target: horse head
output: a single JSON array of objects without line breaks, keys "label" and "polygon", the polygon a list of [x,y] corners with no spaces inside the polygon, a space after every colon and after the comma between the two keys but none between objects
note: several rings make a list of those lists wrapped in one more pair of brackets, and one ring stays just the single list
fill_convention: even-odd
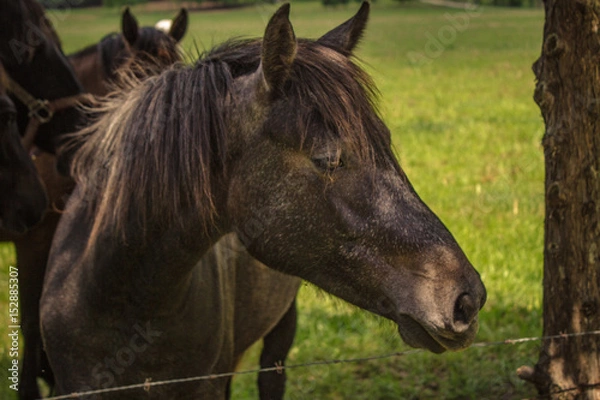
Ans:
[{"label": "horse head", "polygon": [[[19,130],[23,136],[31,118],[39,118],[41,122],[34,139],[34,144],[51,153],[55,152],[62,134],[74,131],[76,126],[80,121],[80,113],[72,107],[54,103],[60,99],[73,98],[81,93],[82,89],[61,49],[57,36],[50,22],[45,16],[42,6],[36,0],[25,0],[21,1],[1,0],[0,5],[0,58],[10,79],[19,85],[23,90],[9,88],[17,109]],[[49,111],[48,105],[43,101],[48,101],[54,110],[54,117]],[[27,92],[30,96],[20,96],[17,92]]]},{"label": "horse head", "polygon": [[122,16],[121,29],[122,27],[122,36],[125,44],[129,59],[140,59],[138,64],[146,65],[149,62],[154,63],[161,69],[166,66],[170,66],[181,58],[177,45],[182,39],[187,31],[188,23],[188,11],[183,7],[175,18],[174,18],[169,30],[165,32],[154,27],[140,27],[136,19],[129,8],[126,8]]},{"label": "horse head", "polygon": [[418,196],[393,154],[390,132],[376,112],[373,81],[354,63],[352,54],[364,32],[369,12],[369,3],[364,3],[354,17],[315,41],[297,40],[288,17],[289,5],[282,6],[268,23],[262,44],[259,69],[236,84],[232,98],[245,99],[231,111],[231,138],[228,151],[230,184],[226,199],[226,213],[251,254],[266,264],[283,272],[296,275],[353,304],[394,321],[403,339],[411,346],[426,348],[434,352],[462,349],[472,342],[478,328],[478,312],[485,302],[486,292],[478,274],[446,227]]}]

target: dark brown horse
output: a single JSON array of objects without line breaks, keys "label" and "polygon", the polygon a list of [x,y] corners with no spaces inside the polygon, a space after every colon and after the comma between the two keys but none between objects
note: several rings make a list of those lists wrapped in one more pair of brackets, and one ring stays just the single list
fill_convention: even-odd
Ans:
[{"label": "dark brown horse", "polygon": [[122,16],[122,32],[118,34],[109,34],[98,43],[87,47],[75,53],[67,56],[85,90],[90,93],[100,96],[107,94],[113,88],[119,70],[128,69],[132,63],[141,68],[154,68],[161,69],[181,60],[176,44],[184,37],[188,24],[188,12],[183,8],[174,19],[170,30],[166,33],[152,27],[144,27],[140,28],[136,19],[127,7]]},{"label": "dark brown horse", "polygon": [[[299,279],[283,275],[266,267],[248,254],[239,244],[235,235],[230,235],[217,243],[200,262],[212,268],[225,268],[239,271],[236,275],[238,282],[236,286],[236,326],[244,327],[244,316],[257,314],[252,306],[261,311],[262,319],[254,318],[256,332],[236,336],[236,345],[245,349],[258,338],[263,338],[263,347],[260,360],[261,367],[271,367],[277,364],[283,364],[291,347],[295,333],[296,323],[296,310],[294,300],[300,283]],[[162,33],[151,27],[138,28],[138,23],[127,8],[122,17],[122,35],[109,35],[98,44],[69,56],[78,77],[93,94],[105,94],[109,89],[117,87],[114,81],[119,77],[118,70],[122,71],[132,65],[151,72],[161,69],[179,59],[175,44],[187,30],[187,12],[183,9],[174,20],[168,33],[169,39]],[[285,373],[269,372],[259,374],[258,383],[261,399],[283,399],[286,378]],[[64,181],[51,170],[44,169],[60,185],[64,185]],[[262,287],[261,293],[268,292],[270,297],[258,296],[251,288]],[[58,193],[60,197],[50,196],[58,201],[70,193],[70,187],[64,186],[69,192]],[[57,218],[45,232],[54,234]],[[248,63],[245,68],[255,69],[258,64]],[[52,165],[50,160],[46,159],[45,164]],[[138,34],[132,34],[133,30],[138,30]]]},{"label": "dark brown horse", "polygon": [[38,223],[42,218],[47,207],[48,201],[43,186],[27,151],[23,148],[17,124],[17,109],[7,93],[8,80],[1,62],[0,63],[0,229],[16,234],[22,234]]},{"label": "dark brown horse", "polygon": [[[2,88],[2,129],[15,130],[17,126],[19,133],[27,144],[31,142],[51,152],[55,151],[62,134],[74,131],[81,114],[72,107],[82,90],[60,49],[58,39],[38,2],[33,0],[0,0],[0,56]],[[0,229],[11,235],[22,233],[37,223],[42,217],[47,205],[47,199],[27,153],[28,148],[22,148],[12,133],[3,137],[2,181],[1,220]]]},{"label": "dark brown horse", "polygon": [[[317,40],[296,40],[289,18],[289,4],[282,7],[269,21],[262,42],[231,42],[200,59],[195,66],[173,68],[112,99],[105,107],[106,115],[80,133],[85,140],[75,157],[73,172],[78,184],[60,221],[51,252],[41,304],[41,329],[50,363],[57,377],[57,391],[61,393],[231,371],[244,349],[236,346],[236,336],[252,326],[236,327],[236,270],[207,267],[198,261],[223,234],[252,232],[244,244],[251,255],[280,272],[297,275],[360,307],[395,321],[406,343],[436,352],[465,348],[475,339],[478,311],[485,301],[485,289],[478,275],[448,230],[419,198],[391,152],[390,133],[375,111],[373,81],[352,61],[352,51],[363,33],[369,8],[366,2],[355,17]],[[105,398],[214,399],[226,397],[227,378],[124,392],[113,392]],[[245,316],[244,324],[252,324],[259,314]],[[259,67],[246,74],[248,60]]]},{"label": "dark brown horse", "polygon": [[[295,336],[296,320],[296,310],[294,300],[300,283],[299,279],[283,275],[266,267],[248,254],[239,243],[235,235],[229,235],[218,242],[207,254],[201,262],[209,268],[231,268],[238,271],[236,275],[238,282],[236,286],[236,325],[241,329],[247,326],[244,322],[245,315],[252,315],[255,320],[254,326],[259,332],[236,336],[236,345],[244,349],[250,346],[256,339],[248,342],[249,338],[263,338],[263,347],[260,360],[260,367],[270,367],[284,363]],[[122,35],[110,34],[96,44],[69,56],[71,62],[79,79],[87,90],[96,95],[106,94],[110,89],[118,88],[118,71],[127,70],[132,64],[137,68],[142,68],[142,72],[159,70],[179,60],[175,44],[180,41],[187,30],[188,18],[187,11],[183,9],[173,20],[169,30],[165,34],[152,27],[138,28],[138,23],[130,10],[126,9],[122,18]],[[269,372],[259,374],[258,384],[261,399],[283,399],[285,384],[285,373]],[[262,318],[260,322],[254,316],[257,311],[250,309],[248,305],[252,305],[261,312]],[[252,288],[261,287],[260,293],[269,292],[270,297],[258,296]],[[257,65],[248,64],[248,68],[256,68]]]}]

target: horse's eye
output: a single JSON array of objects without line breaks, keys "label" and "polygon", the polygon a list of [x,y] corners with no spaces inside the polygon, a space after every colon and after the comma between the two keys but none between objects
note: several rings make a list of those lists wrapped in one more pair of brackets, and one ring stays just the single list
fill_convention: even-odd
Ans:
[{"label": "horse's eye", "polygon": [[316,167],[323,171],[328,172],[332,172],[337,169],[345,166],[344,162],[340,156],[334,155],[329,155],[321,157],[313,158],[312,160]]}]

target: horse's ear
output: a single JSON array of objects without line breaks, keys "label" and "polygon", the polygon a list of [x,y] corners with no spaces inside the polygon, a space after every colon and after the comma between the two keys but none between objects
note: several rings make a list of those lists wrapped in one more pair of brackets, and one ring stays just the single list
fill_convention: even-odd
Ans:
[{"label": "horse's ear", "polygon": [[364,1],[359,10],[353,17],[324,35],[316,41],[320,44],[329,47],[346,55],[350,55],[357,45],[362,37],[363,33],[365,29],[369,14],[370,6],[368,2]]},{"label": "horse's ear", "polygon": [[262,72],[269,92],[275,93],[282,89],[283,85],[288,78],[296,53],[297,44],[295,35],[291,24],[289,20],[290,3],[282,5],[271,18],[266,28],[262,46]]},{"label": "horse's ear", "polygon": [[123,13],[122,18],[122,33],[124,37],[129,44],[132,44],[136,42],[139,36],[139,27],[137,21],[131,12],[128,6]]},{"label": "horse's ear", "polygon": [[172,23],[171,27],[169,31],[169,35],[178,43],[184,36],[187,30],[188,26],[188,13],[186,9],[182,8],[179,13],[175,18]]}]

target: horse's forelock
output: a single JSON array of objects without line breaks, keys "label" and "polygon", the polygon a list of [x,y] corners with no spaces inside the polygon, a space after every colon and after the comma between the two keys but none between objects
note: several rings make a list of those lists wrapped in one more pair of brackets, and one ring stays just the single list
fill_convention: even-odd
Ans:
[{"label": "horse's forelock", "polygon": [[[312,41],[301,41],[286,90],[286,99],[296,104],[296,119],[292,122],[298,126],[304,126],[317,115],[324,125],[325,131],[304,128],[300,129],[303,135],[302,142],[319,142],[323,139],[334,140],[365,162],[373,162],[379,160],[389,161],[391,156],[389,132],[380,119],[377,104],[379,94],[374,83],[368,74],[353,59]],[[325,134],[327,138],[318,137]]]}]

